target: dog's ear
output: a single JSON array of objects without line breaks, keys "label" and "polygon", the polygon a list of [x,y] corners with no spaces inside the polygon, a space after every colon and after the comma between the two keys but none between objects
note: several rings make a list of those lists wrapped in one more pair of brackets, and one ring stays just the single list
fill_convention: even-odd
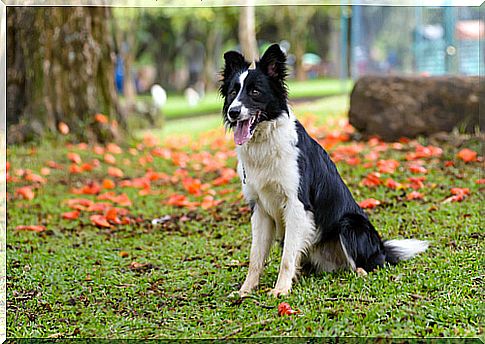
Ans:
[{"label": "dog's ear", "polygon": [[239,52],[233,51],[229,51],[224,54],[225,65],[221,73],[222,78],[220,87],[219,91],[221,95],[225,98],[227,94],[229,81],[233,74],[239,71],[247,69],[250,65]]},{"label": "dog's ear", "polygon": [[266,50],[261,59],[259,63],[259,67],[264,73],[273,78],[276,78],[282,80],[287,76],[286,65],[286,56],[278,44],[273,44]]},{"label": "dog's ear", "polygon": [[224,70],[224,77],[227,77],[233,74],[234,72],[246,69],[249,67],[249,63],[245,61],[243,55],[236,51],[229,51],[224,54],[225,65]]}]

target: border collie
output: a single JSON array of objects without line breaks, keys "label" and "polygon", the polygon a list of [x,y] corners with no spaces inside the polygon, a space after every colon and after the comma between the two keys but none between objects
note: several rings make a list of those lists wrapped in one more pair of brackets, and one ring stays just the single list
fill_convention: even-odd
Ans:
[{"label": "border collie", "polygon": [[225,65],[222,74],[220,92],[224,100],[223,117],[226,128],[233,130],[238,160],[238,173],[242,181],[243,193],[251,208],[252,241],[248,274],[238,294],[242,296],[247,295],[258,286],[261,273],[274,239],[283,238],[283,250],[278,278],[275,286],[270,293],[275,296],[288,294],[299,271],[313,272],[332,271],[348,267],[355,271],[371,271],[387,263],[394,264],[425,250],[428,246],[427,242],[412,239],[383,241],[364,212],[355,201],[325,150],[309,136],[288,105],[286,79],[286,57],[278,45],[274,44],[267,49],[259,62],[249,63],[239,52],[231,51],[224,53]]}]

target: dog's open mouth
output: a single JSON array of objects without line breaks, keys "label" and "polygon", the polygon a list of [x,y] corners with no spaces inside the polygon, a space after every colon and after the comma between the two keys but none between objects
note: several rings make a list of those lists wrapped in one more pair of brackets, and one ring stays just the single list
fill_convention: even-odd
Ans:
[{"label": "dog's open mouth", "polygon": [[234,130],[234,140],[237,145],[242,145],[249,141],[253,135],[255,129],[257,124],[258,114],[256,114],[245,120],[237,121],[236,126]]}]

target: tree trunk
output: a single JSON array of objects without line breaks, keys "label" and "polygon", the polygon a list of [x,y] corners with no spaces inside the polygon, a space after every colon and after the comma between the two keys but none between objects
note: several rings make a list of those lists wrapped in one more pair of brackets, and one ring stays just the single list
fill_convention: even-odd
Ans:
[{"label": "tree trunk", "polygon": [[299,81],[307,80],[306,79],[306,75],[303,64],[303,57],[305,52],[305,48],[302,41],[296,40],[295,41],[295,45],[294,49],[295,57],[295,78]]},{"label": "tree trunk", "polygon": [[[74,138],[85,141],[110,141],[119,138],[118,124],[125,125],[125,121],[118,103],[114,83],[114,63],[113,44],[109,29],[110,9],[101,7],[8,7],[7,12],[7,38],[8,42],[7,61],[7,124],[9,128],[8,143],[22,142],[51,133],[57,133],[59,122],[65,122]],[[102,123],[95,121],[94,116],[101,112],[113,121]]]},{"label": "tree trunk", "polygon": [[411,138],[421,135],[428,135],[443,131],[448,132],[456,127],[461,130],[471,132],[479,125],[479,99],[485,99],[485,82],[477,77],[390,77],[366,76],[357,81],[351,94],[349,116],[350,123],[365,136],[377,135],[386,140],[395,140],[405,136]]},{"label": "tree trunk", "polygon": [[303,63],[303,59],[310,30],[309,29],[310,21],[316,12],[316,8],[313,6],[285,6],[279,11],[275,15],[276,22],[281,36],[287,37],[290,44],[290,52],[294,53],[295,61],[293,68],[296,80],[305,80],[307,76],[304,70]]},{"label": "tree trunk", "polygon": [[259,55],[255,29],[255,9],[253,4],[252,6],[252,1],[248,0],[246,6],[240,8],[239,33],[239,40],[241,47],[242,52],[245,57],[247,61],[254,61],[258,59]]},{"label": "tree trunk", "polygon": [[123,94],[126,102],[125,107],[130,110],[134,108],[136,100],[136,93],[135,82],[133,74],[133,68],[135,57],[135,41],[134,32],[126,32],[124,41],[121,44],[121,50],[123,58],[124,65]]}]

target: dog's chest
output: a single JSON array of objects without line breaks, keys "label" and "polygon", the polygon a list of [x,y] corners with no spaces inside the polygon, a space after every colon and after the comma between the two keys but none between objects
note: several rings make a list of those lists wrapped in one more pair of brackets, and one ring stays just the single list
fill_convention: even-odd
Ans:
[{"label": "dog's chest", "polygon": [[268,130],[266,139],[252,141],[242,147],[238,147],[237,151],[239,160],[238,167],[238,171],[242,181],[243,193],[248,201],[257,201],[259,205],[263,207],[269,215],[276,220],[281,217],[281,212],[290,197],[298,197],[299,179],[297,137],[294,127],[294,122],[288,120],[284,123],[277,123],[272,130]]}]

